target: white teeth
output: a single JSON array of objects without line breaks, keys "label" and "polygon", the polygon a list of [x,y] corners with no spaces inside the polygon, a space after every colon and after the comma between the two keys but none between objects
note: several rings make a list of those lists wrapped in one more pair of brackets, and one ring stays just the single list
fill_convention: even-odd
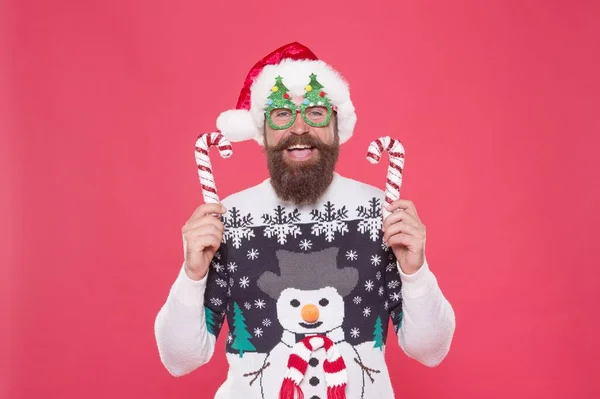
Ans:
[{"label": "white teeth", "polygon": [[301,149],[309,149],[310,147],[311,146],[303,145],[297,145],[289,147],[288,146],[288,150]]}]

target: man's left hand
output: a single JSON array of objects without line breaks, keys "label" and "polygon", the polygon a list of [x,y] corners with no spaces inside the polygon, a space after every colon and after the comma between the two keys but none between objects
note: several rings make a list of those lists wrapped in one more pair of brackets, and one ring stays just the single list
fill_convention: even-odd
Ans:
[{"label": "man's left hand", "polygon": [[420,269],[424,262],[425,256],[426,231],[425,226],[419,218],[415,207],[412,201],[400,199],[388,205],[386,209],[392,213],[383,220],[383,240],[393,251],[404,274],[414,274]]}]

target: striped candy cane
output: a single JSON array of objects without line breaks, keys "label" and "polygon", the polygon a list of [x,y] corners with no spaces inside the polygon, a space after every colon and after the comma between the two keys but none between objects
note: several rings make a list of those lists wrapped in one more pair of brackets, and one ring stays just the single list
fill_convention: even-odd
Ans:
[{"label": "striped candy cane", "polygon": [[[402,174],[404,166],[405,154],[404,148],[399,140],[384,136],[370,143],[368,150],[367,159],[370,163],[375,164],[379,163],[384,150],[388,152],[389,160],[385,196],[386,205],[392,203],[400,198],[400,188],[402,184]],[[384,219],[391,213],[383,207],[383,215]]]},{"label": "striped candy cane", "polygon": [[203,134],[198,136],[195,146],[195,158],[197,166],[205,203],[219,203],[219,199],[216,187],[209,155],[209,150],[211,146],[217,146],[222,158],[229,158],[232,154],[232,147],[230,143],[219,131]]}]

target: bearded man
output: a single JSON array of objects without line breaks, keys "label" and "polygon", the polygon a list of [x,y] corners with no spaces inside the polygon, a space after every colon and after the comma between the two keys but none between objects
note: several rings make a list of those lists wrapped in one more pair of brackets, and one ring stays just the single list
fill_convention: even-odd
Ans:
[{"label": "bearded man", "polygon": [[357,118],[347,84],[340,74],[300,43],[291,43],[262,58],[249,72],[235,109],[220,114],[216,126],[231,141],[255,139],[265,150],[270,177],[258,185],[226,197],[221,204],[201,204],[182,228],[184,260],[167,298],[156,318],[155,335],[161,360],[171,375],[182,376],[210,362],[225,319],[229,328],[225,349],[229,367],[228,375],[216,394],[215,399],[336,398],[394,398],[384,354],[390,321],[396,340],[406,355],[427,366],[436,366],[448,355],[455,328],[455,312],[441,290],[425,256],[426,230],[412,201],[401,199],[386,206],[390,216],[382,217],[384,193],[375,187],[343,177],[335,171],[340,146],[352,136]]}]

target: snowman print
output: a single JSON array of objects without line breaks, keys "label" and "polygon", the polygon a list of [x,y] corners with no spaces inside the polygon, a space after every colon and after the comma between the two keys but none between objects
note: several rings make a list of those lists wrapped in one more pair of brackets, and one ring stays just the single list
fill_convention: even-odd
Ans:
[{"label": "snowman print", "polygon": [[[352,267],[338,268],[336,263],[338,248],[332,247],[318,252],[306,253],[298,253],[282,250],[277,251],[280,271],[279,275],[272,272],[264,272],[257,282],[260,289],[277,302],[277,317],[283,329],[281,340],[267,355],[262,366],[260,379],[262,398],[267,399],[277,398],[286,372],[288,359],[295,344],[304,337],[314,335],[326,336],[332,340],[337,347],[347,367],[348,379],[346,392],[353,392],[352,397],[369,398],[369,388],[374,382],[373,373],[364,374],[367,370],[374,371],[363,364],[364,358],[373,360],[373,342],[368,342],[355,347],[345,341],[345,333],[342,327],[344,319],[344,299],[358,284],[358,270]],[[306,399],[327,399],[327,389],[323,367],[326,351],[322,348],[311,353],[309,365],[300,386]]]}]

